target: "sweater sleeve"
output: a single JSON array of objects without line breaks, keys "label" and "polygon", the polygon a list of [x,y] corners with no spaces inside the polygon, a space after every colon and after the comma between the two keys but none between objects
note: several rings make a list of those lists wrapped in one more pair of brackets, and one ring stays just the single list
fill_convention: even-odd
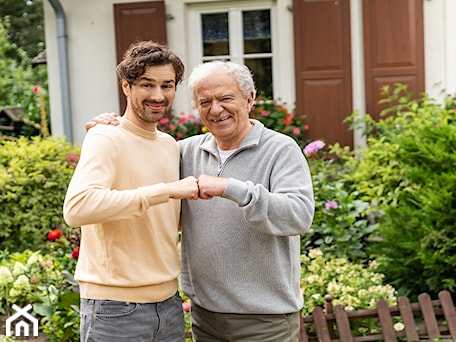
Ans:
[{"label": "sweater sleeve", "polygon": [[168,189],[164,183],[160,183],[126,190],[112,189],[116,168],[119,164],[118,159],[119,158],[115,140],[103,134],[98,134],[89,132],[84,141],[81,151],[81,156],[67,190],[63,208],[64,218],[68,225],[75,227],[115,220],[120,220],[142,215],[150,206],[169,201]]},{"label": "sweater sleeve", "polygon": [[249,224],[262,233],[279,236],[292,236],[307,232],[313,220],[314,210],[314,199],[310,171],[306,160],[298,146],[291,144],[266,158],[274,158],[273,167],[268,169],[262,165],[257,165],[256,169],[268,175],[268,184],[256,183],[249,180],[242,181],[231,177],[222,197],[235,201],[239,206]]}]

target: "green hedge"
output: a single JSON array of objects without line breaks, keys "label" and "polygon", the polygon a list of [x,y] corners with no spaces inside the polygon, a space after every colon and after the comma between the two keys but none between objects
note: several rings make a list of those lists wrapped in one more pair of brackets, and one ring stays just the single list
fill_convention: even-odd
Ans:
[{"label": "green hedge", "polygon": [[29,248],[36,251],[46,239],[46,235],[50,230],[61,227],[64,223],[62,212],[62,206],[67,187],[70,180],[80,152],[77,147],[69,143],[62,137],[52,137],[46,138],[34,137],[33,139],[21,138],[16,141],[0,141],[0,221],[0,250],[6,249],[17,252]]},{"label": "green hedge", "polygon": [[408,95],[404,95],[405,87],[399,85],[385,101],[393,103],[383,114],[379,122],[374,122],[367,118],[368,127],[373,129],[370,133],[367,146],[354,163],[350,178],[363,200],[371,202],[371,212],[376,212],[378,219],[379,244],[372,244],[373,251],[370,256],[379,262],[379,271],[386,275],[386,281],[396,287],[401,295],[406,295],[412,298],[425,291],[435,296],[441,290],[456,291],[456,277],[454,271],[456,267],[456,202],[454,194],[456,187],[456,115],[455,108],[456,100],[454,96],[448,96],[446,103],[442,106],[426,96],[412,101]]}]

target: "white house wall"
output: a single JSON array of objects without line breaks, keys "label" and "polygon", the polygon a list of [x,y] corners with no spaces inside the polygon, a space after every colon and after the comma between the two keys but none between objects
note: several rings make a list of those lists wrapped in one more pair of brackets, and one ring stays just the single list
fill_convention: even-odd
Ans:
[{"label": "white house wall", "polygon": [[456,26],[454,20],[454,15],[456,12],[456,1],[452,0],[424,0],[424,29],[425,67],[425,73],[426,91],[434,98],[441,100],[443,96],[441,92],[453,94],[456,92]]},{"label": "white house wall", "polygon": [[[67,26],[68,57],[73,135],[73,141],[80,144],[85,134],[84,123],[99,112],[119,112],[118,102],[117,81],[115,73],[116,59],[113,4],[118,3],[139,2],[140,0],[129,1],[101,0],[59,0],[65,11]],[[454,93],[456,89],[456,67],[454,63],[456,59],[456,25],[451,25],[452,14],[456,13],[456,0],[424,0],[426,92],[437,97],[442,89]],[[291,8],[292,0],[276,0],[277,25],[280,29],[277,42],[280,53],[276,56],[280,67],[276,97],[281,99],[290,105],[294,105],[295,93],[292,15]],[[49,75],[49,89],[51,100],[51,120],[53,135],[64,135],[64,128],[62,111],[55,16],[53,9],[47,1],[43,1],[45,12],[46,43]],[[191,52],[191,39],[186,39],[189,26],[187,12],[190,7],[204,2],[231,3],[228,1],[165,0],[167,19],[167,37],[170,48],[180,55],[186,65],[186,77],[193,67]],[[365,106],[363,78],[361,0],[351,0],[351,7],[353,99],[354,108],[363,114]],[[179,87],[173,109],[177,113],[191,111],[191,106],[185,82]],[[361,137],[355,134],[355,144],[359,144]],[[251,2],[256,0],[245,0]]]}]

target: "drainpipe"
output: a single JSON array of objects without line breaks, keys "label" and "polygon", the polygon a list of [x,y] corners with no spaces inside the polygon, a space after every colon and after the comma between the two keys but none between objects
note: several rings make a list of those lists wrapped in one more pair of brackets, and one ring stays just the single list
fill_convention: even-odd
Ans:
[{"label": "drainpipe", "polygon": [[62,110],[64,130],[64,133],[68,141],[73,142],[72,118],[71,109],[71,103],[69,87],[69,77],[68,64],[67,43],[66,20],[63,8],[59,0],[48,0],[54,10],[56,17],[56,24],[57,36],[58,50],[59,64],[61,88]]}]

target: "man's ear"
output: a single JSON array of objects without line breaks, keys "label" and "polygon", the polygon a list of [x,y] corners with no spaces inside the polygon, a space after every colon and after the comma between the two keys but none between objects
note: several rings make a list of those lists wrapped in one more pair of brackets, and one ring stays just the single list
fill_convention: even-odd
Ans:
[{"label": "man's ear", "polygon": [[128,97],[130,95],[130,91],[131,91],[130,85],[127,81],[123,80],[121,83],[123,94],[124,92],[124,95]]},{"label": "man's ear", "polygon": [[254,99],[255,93],[254,91],[251,91],[249,96],[247,100],[247,109],[249,113],[254,103]]}]

